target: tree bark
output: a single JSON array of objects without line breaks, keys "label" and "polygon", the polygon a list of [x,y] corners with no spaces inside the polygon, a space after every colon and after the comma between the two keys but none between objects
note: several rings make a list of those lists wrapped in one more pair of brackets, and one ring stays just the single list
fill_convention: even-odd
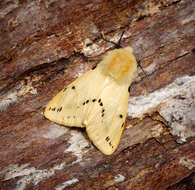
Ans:
[{"label": "tree bark", "polygon": [[[47,1],[13,1],[1,0],[0,5],[0,141],[0,189],[96,189],[163,190],[167,189],[172,190],[185,186],[192,187],[195,162],[195,95],[194,19],[194,2],[190,0],[141,0],[135,1],[129,0],[95,1],[83,0],[61,1],[57,0]],[[131,88],[126,126],[119,145],[116,152],[109,156],[103,155],[90,141],[84,129],[76,129],[58,125],[44,118],[43,111],[49,100],[66,85],[93,67],[98,61],[88,61],[90,57],[94,58],[113,48],[113,44],[106,42],[102,39],[102,34],[109,40],[117,41],[123,31],[126,31],[120,45],[124,47],[131,46],[137,59],[141,61],[146,77],[140,68]]]}]

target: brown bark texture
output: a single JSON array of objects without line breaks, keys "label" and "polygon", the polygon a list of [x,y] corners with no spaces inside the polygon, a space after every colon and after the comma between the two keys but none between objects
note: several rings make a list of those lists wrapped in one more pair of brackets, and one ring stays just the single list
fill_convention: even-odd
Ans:
[{"label": "brown bark texture", "polygon": [[[99,0],[95,1],[85,0],[1,0],[0,5],[0,189],[6,190],[19,189],[54,189],[58,190],[67,189],[100,190],[98,189],[141,190],[190,189],[194,187],[195,155],[195,41],[195,16],[194,12],[195,2],[191,0]],[[104,41],[101,35],[110,40],[117,41],[124,30],[125,32],[121,43],[122,47],[131,46],[137,59],[141,61],[146,77],[140,68],[138,74],[131,87],[126,125],[117,151],[109,156],[103,155],[91,142],[83,129],[70,128],[56,124],[44,118],[43,112],[46,105],[51,98],[66,85],[90,69],[98,63],[97,56],[102,55],[107,51],[114,48],[113,44]]]}]

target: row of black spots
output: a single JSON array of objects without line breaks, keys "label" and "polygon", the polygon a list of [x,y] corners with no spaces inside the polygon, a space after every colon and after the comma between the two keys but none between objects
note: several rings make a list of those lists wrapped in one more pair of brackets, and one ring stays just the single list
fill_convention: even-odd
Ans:
[{"label": "row of black spots", "polygon": [[62,111],[62,107],[58,108],[54,107],[53,108],[51,107],[50,106],[48,110],[50,111],[54,111],[61,112]]},{"label": "row of black spots", "polygon": [[98,102],[100,106],[103,106],[103,101],[102,103],[101,99],[99,99]]},{"label": "row of black spots", "polygon": [[112,148],[114,148],[112,144],[111,140],[109,136],[108,135],[105,139]]},{"label": "row of black spots", "polygon": [[[83,102],[83,105],[88,104],[90,100],[85,100],[87,101]],[[96,100],[95,98],[93,99],[92,100],[93,103],[97,101]]]},{"label": "row of black spots", "polygon": [[[71,89],[74,90],[77,88],[74,86],[72,86]],[[67,89],[68,88],[64,88],[63,92],[65,92]]]},{"label": "row of black spots", "polygon": [[50,106],[48,110],[51,111],[55,111],[56,109],[56,107],[53,108],[51,107]]},{"label": "row of black spots", "polygon": [[85,100],[87,101],[83,102],[83,106],[84,105],[89,103],[89,100]]},{"label": "row of black spots", "polygon": [[[98,101],[98,102],[101,107],[103,107],[103,103],[100,98]],[[104,117],[104,110],[105,112],[104,108],[102,108],[102,115],[100,116]]]},{"label": "row of black spots", "polygon": [[104,139],[108,142],[110,141],[110,137],[108,136]]},{"label": "row of black spots", "polygon": [[112,148],[113,149],[114,148],[110,140],[109,144]]},{"label": "row of black spots", "polygon": [[102,115],[100,116],[104,117],[104,115],[105,109],[102,109]]},{"label": "row of black spots", "polygon": [[57,112],[61,112],[62,111],[62,107],[61,107],[57,109]]}]

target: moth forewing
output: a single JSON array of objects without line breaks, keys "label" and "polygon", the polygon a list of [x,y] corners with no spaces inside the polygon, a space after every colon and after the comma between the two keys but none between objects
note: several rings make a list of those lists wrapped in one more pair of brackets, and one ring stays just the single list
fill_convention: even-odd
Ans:
[{"label": "moth forewing", "polygon": [[123,130],[127,112],[128,102],[128,88],[136,74],[137,68],[136,61],[131,47],[128,47],[110,51],[105,55],[103,59],[94,70],[90,70],[63,89],[49,102],[45,110],[45,117],[57,123],[69,126],[85,127],[89,137],[97,148],[105,154],[112,154],[116,149],[119,143],[121,135]]}]

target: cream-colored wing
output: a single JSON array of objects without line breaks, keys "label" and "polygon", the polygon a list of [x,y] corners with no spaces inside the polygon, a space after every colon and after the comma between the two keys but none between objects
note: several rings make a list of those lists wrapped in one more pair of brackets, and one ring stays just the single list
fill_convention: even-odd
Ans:
[{"label": "cream-colored wing", "polygon": [[105,154],[112,154],[117,147],[123,130],[127,112],[128,104],[128,88],[136,74],[137,67],[135,58],[133,55],[131,46],[115,50],[109,51],[98,65],[97,68],[86,73],[62,90],[50,101],[45,110],[45,116],[49,119],[57,123],[69,126],[87,127],[86,128],[88,135],[95,145]]},{"label": "cream-colored wing", "polygon": [[108,76],[105,81],[107,81],[107,85],[105,87],[102,91],[97,101],[94,105],[86,120],[86,128],[88,135],[93,142],[103,153],[108,155],[113,153],[117,147],[119,143],[122,132],[124,128],[125,121],[128,107],[128,99],[129,95],[128,90],[128,86],[126,85],[119,84]]},{"label": "cream-colored wing", "polygon": [[95,102],[99,95],[102,90],[103,86],[100,84],[104,83],[105,77],[101,74],[100,74],[98,70],[91,70],[84,74],[66,87],[57,94],[48,104],[46,108],[44,113],[45,117],[57,123],[69,126],[85,127],[84,125],[85,119],[94,105]]}]

